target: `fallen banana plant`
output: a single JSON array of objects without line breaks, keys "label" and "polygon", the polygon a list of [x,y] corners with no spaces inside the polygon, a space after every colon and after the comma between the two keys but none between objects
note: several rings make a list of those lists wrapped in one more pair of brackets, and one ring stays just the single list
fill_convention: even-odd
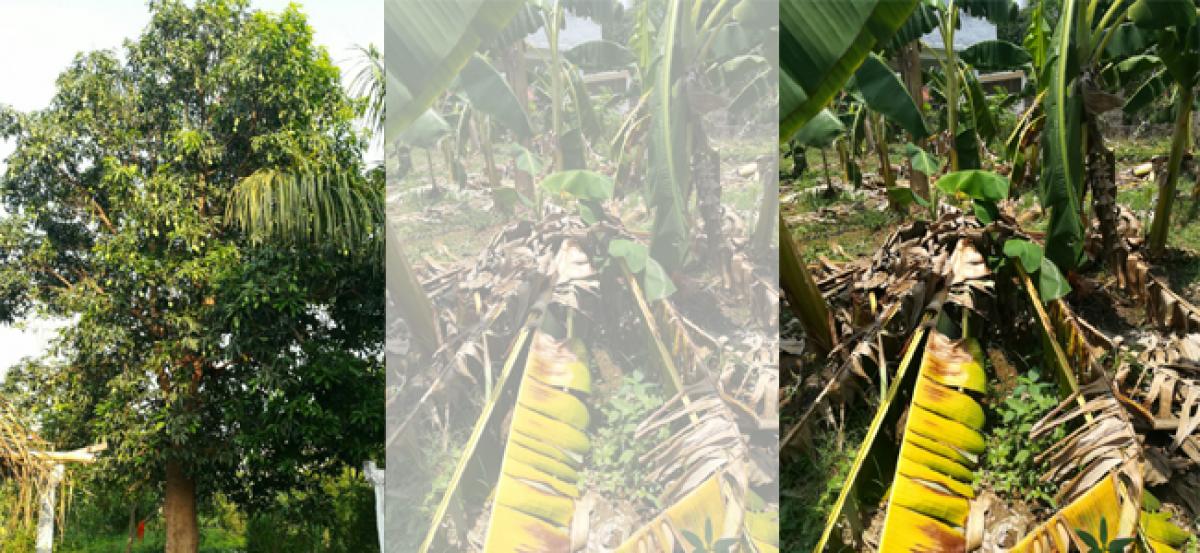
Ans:
[{"label": "fallen banana plant", "polygon": [[[839,544],[848,545],[840,534],[848,534],[853,542],[863,535],[863,508],[885,494],[876,485],[890,486],[880,550],[945,550],[966,549],[965,532],[973,469],[985,443],[979,429],[984,425],[982,407],[963,390],[982,392],[986,384],[979,346],[972,339],[952,340],[941,328],[958,321],[961,313],[964,323],[976,308],[976,296],[992,293],[991,273],[968,237],[955,232],[930,242],[932,252],[938,252],[931,266],[940,289],[930,302],[922,322],[910,336],[902,358],[846,478],[846,483],[833,507],[816,550],[822,552]],[[896,420],[906,405],[898,400],[901,391],[912,388],[912,403],[902,435],[900,453],[896,455],[879,435],[886,422]],[[920,359],[915,379],[907,374],[919,355]],[[956,317],[945,307],[954,306]],[[968,225],[957,230],[970,232]]]}]

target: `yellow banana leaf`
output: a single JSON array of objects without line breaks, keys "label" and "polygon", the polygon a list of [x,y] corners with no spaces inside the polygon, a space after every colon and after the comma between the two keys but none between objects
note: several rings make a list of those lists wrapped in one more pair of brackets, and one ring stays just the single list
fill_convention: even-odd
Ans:
[{"label": "yellow banana leaf", "polygon": [[1101,520],[1106,521],[1110,538],[1134,536],[1140,510],[1133,502],[1123,499],[1121,471],[1114,471],[1025,537],[1009,552],[1020,553],[1069,552],[1072,544],[1080,551],[1088,550],[1077,532],[1082,531],[1094,536],[1100,536]]},{"label": "yellow banana leaf", "polygon": [[981,393],[986,392],[986,377],[982,364],[982,351],[977,342],[970,338],[955,341],[935,331],[930,333],[915,384],[913,399],[905,427],[895,474],[892,484],[879,547],[879,551],[963,551],[966,544],[964,531],[969,511],[969,500],[975,496],[971,484],[974,467],[986,444],[981,431],[984,424],[983,408],[966,391]]},{"label": "yellow banana leaf", "polygon": [[512,418],[483,550],[492,553],[559,551],[571,551],[570,529],[576,501],[580,495],[577,485],[583,458],[590,446],[586,432],[589,422],[588,408],[577,396],[591,393],[591,385],[585,350],[581,343],[572,339],[561,341],[539,332],[531,345]]}]

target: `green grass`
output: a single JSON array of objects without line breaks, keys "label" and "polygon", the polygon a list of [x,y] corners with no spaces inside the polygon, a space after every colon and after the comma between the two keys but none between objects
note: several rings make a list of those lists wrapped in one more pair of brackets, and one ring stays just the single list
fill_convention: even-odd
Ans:
[{"label": "green grass", "polygon": [[801,453],[791,462],[781,463],[781,490],[785,497],[780,506],[780,531],[782,551],[809,551],[813,550],[822,533],[833,504],[837,499],[865,434],[867,424],[864,420],[845,425],[850,428],[839,446],[835,432],[818,433],[814,438],[814,450],[810,453]]},{"label": "green grass", "polygon": [[[127,540],[126,534],[120,533],[104,536],[69,536],[55,550],[61,553],[116,553],[125,551]],[[206,528],[201,530],[200,553],[233,553],[246,551],[245,539],[226,530],[217,528]],[[163,551],[165,546],[165,531],[161,528],[147,528],[143,542],[135,541],[132,549],[133,553],[155,553]]]}]

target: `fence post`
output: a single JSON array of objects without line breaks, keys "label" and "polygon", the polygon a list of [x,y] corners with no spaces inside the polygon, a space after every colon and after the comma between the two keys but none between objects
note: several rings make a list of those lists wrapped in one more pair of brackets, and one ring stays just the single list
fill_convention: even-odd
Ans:
[{"label": "fence post", "polygon": [[56,514],[57,494],[58,487],[64,475],[64,465],[60,463],[55,463],[41,496],[38,521],[36,548],[36,553],[53,553],[54,527]]}]

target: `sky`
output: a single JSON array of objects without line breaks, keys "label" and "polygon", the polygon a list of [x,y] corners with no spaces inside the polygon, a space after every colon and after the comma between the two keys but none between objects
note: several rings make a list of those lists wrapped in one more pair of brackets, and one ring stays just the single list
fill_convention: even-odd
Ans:
[{"label": "sky", "polygon": [[[119,48],[125,39],[136,37],[150,19],[145,0],[0,0],[0,62],[0,102],[22,111],[45,108],[52,96],[56,77],[79,51]],[[384,27],[384,2],[377,0],[309,0],[297,2],[314,30],[316,42],[326,48],[334,62],[341,67],[347,82],[358,68],[357,45],[375,44],[382,52]],[[0,327],[0,380],[10,367],[26,356],[37,355],[45,349],[54,332],[55,321],[33,320],[21,325]],[[250,0],[252,8],[279,12],[291,2],[284,0]],[[5,168],[3,160],[11,151],[13,145],[0,141],[0,172]],[[367,154],[372,159],[380,157],[376,150]]]}]

